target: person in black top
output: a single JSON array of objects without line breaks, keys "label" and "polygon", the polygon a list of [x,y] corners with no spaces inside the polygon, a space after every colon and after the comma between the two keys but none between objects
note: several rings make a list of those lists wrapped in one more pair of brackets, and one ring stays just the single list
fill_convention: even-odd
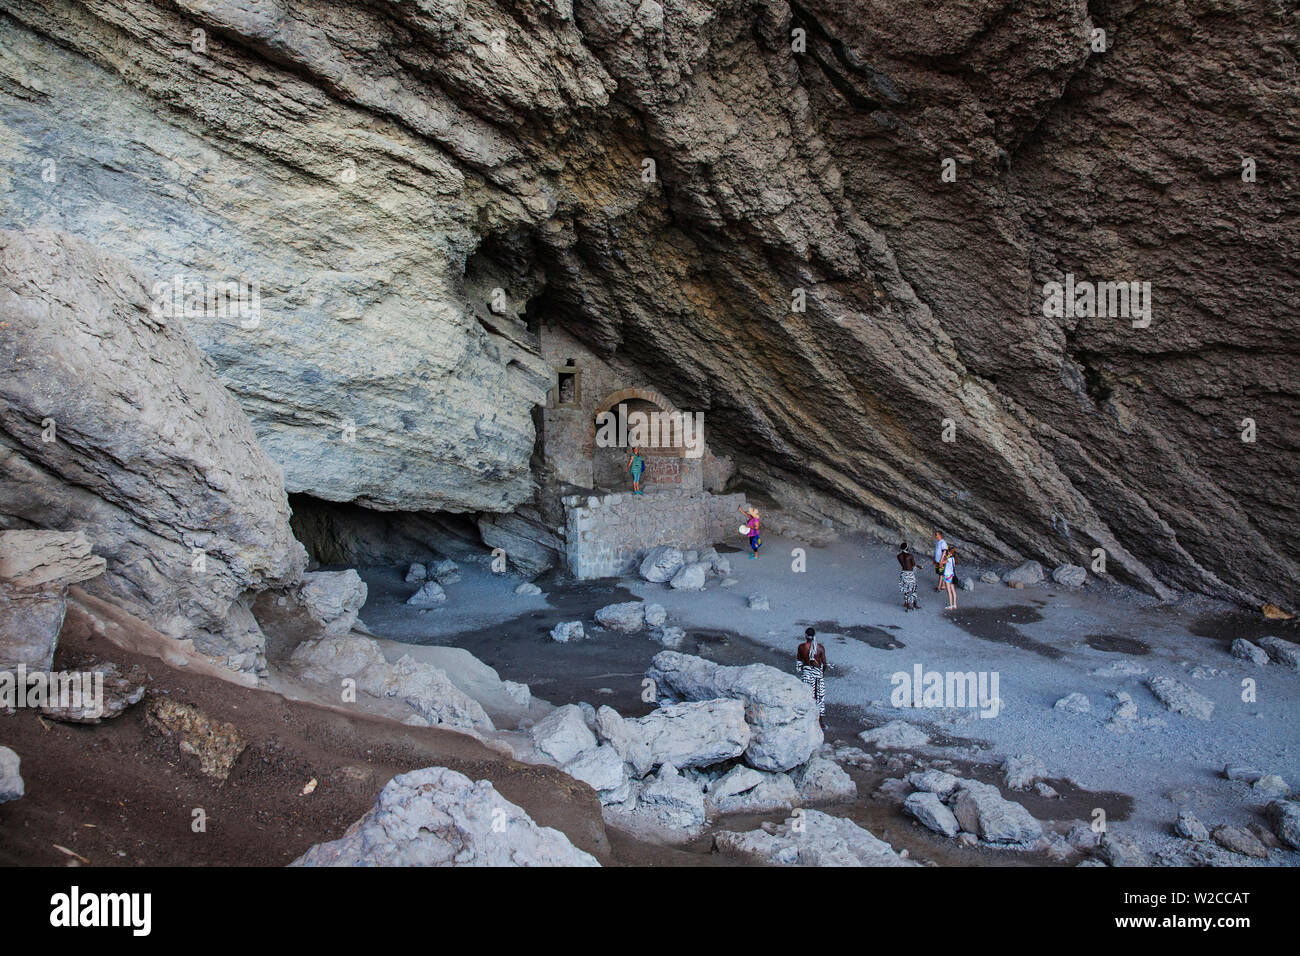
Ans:
[{"label": "person in black top", "polygon": [[827,663],[824,645],[816,641],[814,628],[808,627],[805,632],[806,640],[798,646],[796,658],[796,674],[800,679],[811,687],[818,710],[820,727],[825,730],[825,688],[824,675]]},{"label": "person in black top", "polygon": [[900,571],[899,588],[903,595],[904,605],[905,610],[919,609],[919,604],[917,600],[917,583],[915,571],[915,560],[907,545],[904,541],[900,546],[900,550],[896,557],[900,565]]}]

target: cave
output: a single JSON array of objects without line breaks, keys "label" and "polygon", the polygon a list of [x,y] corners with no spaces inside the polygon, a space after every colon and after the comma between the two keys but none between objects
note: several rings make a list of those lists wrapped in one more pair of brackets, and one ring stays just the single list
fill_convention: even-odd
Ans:
[{"label": "cave", "polygon": [[[29,0],[0,9],[0,114],[7,196],[0,229],[0,864],[31,866],[489,866],[928,865],[966,902],[1040,898],[1007,874],[1071,867],[1233,867],[1229,883],[1300,863],[1300,544],[1300,319],[1300,13],[1283,3],[1000,0],[679,0],[351,4]],[[973,891],[955,880],[966,865],[999,870]],[[1110,914],[1102,876],[1081,908]],[[17,696],[20,670],[51,699]],[[635,489],[627,462],[637,449],[646,468]]]}]

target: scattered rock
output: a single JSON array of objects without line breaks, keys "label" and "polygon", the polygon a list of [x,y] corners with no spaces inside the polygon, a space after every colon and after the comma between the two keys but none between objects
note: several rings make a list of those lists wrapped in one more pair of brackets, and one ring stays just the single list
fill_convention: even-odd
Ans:
[{"label": "scattered rock", "polygon": [[987,571],[980,575],[980,581],[983,583],[993,585],[1000,583],[1000,578],[995,572]]},{"label": "scattered rock", "polygon": [[742,833],[723,831],[715,835],[714,847],[717,852],[756,864],[814,866],[912,866],[919,865],[895,852],[891,846],[849,820],[828,815],[816,810],[802,810],[781,824],[765,823],[758,829]]},{"label": "scattered rock", "polygon": [[805,763],[824,739],[818,720],[817,710],[807,685],[791,674],[763,664],[734,667],[721,666],[701,658],[672,651],[663,651],[656,655],[647,674],[660,690],[683,700],[696,701],[729,698],[743,702],[743,716],[753,733],[744,752],[744,762],[757,769],[783,773]]},{"label": "scattered rock", "polygon": [[4,746],[0,746],[0,804],[21,798],[25,794],[24,783],[20,773],[20,759],[14,750]]},{"label": "scattered rock", "polygon": [[1269,803],[1264,810],[1264,816],[1279,839],[1293,849],[1300,850],[1300,804],[1290,801],[1276,800]]},{"label": "scattered rock", "polygon": [[804,765],[795,769],[790,776],[800,796],[805,803],[827,803],[853,799],[857,794],[856,785],[850,776],[838,765],[825,757],[815,756]]},{"label": "scattered rock", "polygon": [[658,825],[679,830],[693,831],[703,826],[706,820],[706,812],[703,792],[693,781],[681,775],[671,763],[665,763],[660,768],[658,774],[642,787],[638,795],[636,811],[641,816],[652,816]]},{"label": "scattered rock", "polygon": [[302,582],[297,589],[298,600],[312,619],[322,626],[326,635],[345,635],[352,629],[358,618],[359,611],[366,601],[368,590],[357,571],[349,569],[335,572],[320,571],[304,573]]},{"label": "scattered rock", "polygon": [[1261,638],[1258,643],[1266,652],[1273,661],[1296,670],[1300,670],[1300,646],[1279,638],[1270,636]]},{"label": "scattered rock", "polygon": [[625,633],[634,633],[640,631],[644,625],[644,604],[640,600],[609,605],[601,608],[595,612],[595,620],[603,627]]},{"label": "scattered rock", "polygon": [[542,594],[542,589],[537,585],[531,582],[523,582],[514,589],[515,594],[521,596],[536,596]]},{"label": "scattered rock", "polygon": [[1238,827],[1226,825],[1215,827],[1211,834],[1215,843],[1232,852],[1254,858],[1264,859],[1268,857],[1268,851],[1256,836],[1247,830]]},{"label": "scattered rock", "polygon": [[1289,786],[1281,776],[1276,774],[1264,774],[1252,784],[1252,788],[1256,793],[1269,798],[1286,798],[1290,792]]},{"label": "scattered rock", "polygon": [[1244,639],[1238,638],[1231,643],[1231,655],[1237,658],[1248,661],[1259,666],[1265,666],[1269,661],[1269,655],[1264,649]]},{"label": "scattered rock", "polygon": [[739,700],[714,699],[700,702],[685,702],[662,707],[640,718],[624,718],[611,707],[601,706],[597,712],[597,731],[600,737],[611,744],[638,777],[643,777],[657,766],[667,763],[680,768],[709,766],[741,755],[750,743],[751,731],[745,720],[744,706]]},{"label": "scattered rock", "polygon": [[1005,575],[1003,580],[1010,585],[1026,586],[1040,584],[1044,579],[1044,569],[1037,561],[1029,560]]},{"label": "scattered rock", "polygon": [[92,553],[90,542],[84,533],[38,530],[0,531],[0,669],[14,671],[21,665],[32,671],[49,671],[66,610],[66,595],[68,586],[99,576],[105,569],[105,559]]},{"label": "scattered rock", "polygon": [[929,829],[950,838],[955,838],[960,829],[957,819],[936,793],[927,791],[918,791],[909,795],[904,801],[903,808],[905,812],[916,819]]},{"label": "scattered rock", "polygon": [[707,796],[714,802],[722,801],[753,788],[763,781],[763,773],[741,764],[737,764],[724,774],[711,782],[706,788]]},{"label": "scattered rock", "polygon": [[962,591],[973,592],[975,589],[975,580],[969,577],[962,577],[960,583]]},{"label": "scattered rock", "polygon": [[703,590],[706,580],[706,576],[709,565],[697,562],[685,565],[670,579],[670,587],[675,590],[692,591],[698,591]]},{"label": "scattered rock", "polygon": [[681,627],[673,626],[658,628],[653,628],[650,633],[652,638],[663,647],[671,649],[679,648],[686,637],[686,632]]},{"label": "scattered rock", "polygon": [[179,703],[166,698],[152,698],[146,708],[146,721],[177,745],[181,752],[198,757],[200,772],[223,782],[248,744],[234,725],[213,719],[191,705]]},{"label": "scattered rock", "polygon": [[951,802],[951,809],[962,829],[979,835],[982,840],[990,843],[1023,844],[1031,843],[1042,836],[1042,828],[1038,821],[1020,804],[1003,798],[996,787],[965,779],[959,785],[955,796]]},{"label": "scattered rock", "polygon": [[771,773],[755,771],[759,779],[755,784],[725,796],[719,791],[710,791],[708,804],[715,813],[762,813],[791,809],[800,802],[800,794],[790,776],[784,773]]},{"label": "scattered rock", "polygon": [[666,608],[659,604],[646,604],[644,608],[644,621],[647,626],[656,628],[661,627],[665,624],[667,616]]},{"label": "scattered rock", "polygon": [[880,749],[904,749],[924,746],[929,743],[929,735],[918,727],[901,720],[893,720],[881,726],[863,731],[858,736],[865,743]]},{"label": "scattered rock", "polygon": [[1087,581],[1087,572],[1083,567],[1071,564],[1065,564],[1054,569],[1052,573],[1053,580],[1060,585],[1072,588],[1081,588]]},{"label": "scattered rock", "polygon": [[1053,799],[1059,797],[1059,793],[1054,788],[1047,784],[1041,781],[1035,783],[1033,788],[1038,795],[1044,798]]},{"label": "scattered rock", "polygon": [[1135,842],[1121,835],[1107,831],[1098,842],[1097,850],[1101,858],[1111,867],[1144,867],[1149,865],[1146,854]]},{"label": "scattered rock", "polygon": [[1227,765],[1224,769],[1223,773],[1226,778],[1233,781],[1241,781],[1252,784],[1264,776],[1264,772],[1240,765]]},{"label": "scattered rock", "polygon": [[558,707],[531,728],[528,732],[538,750],[561,765],[568,764],[585,751],[597,748],[597,739],[585,722],[581,708],[572,704]]},{"label": "scattered rock", "polygon": [[915,771],[907,776],[907,782],[917,790],[933,793],[941,799],[946,799],[956,788],[959,782],[958,778],[952,774],[939,770]]},{"label": "scattered rock", "polygon": [[720,587],[725,588],[733,587],[740,582],[736,579],[727,577],[720,583]]},{"label": "scattered rock", "polygon": [[1081,692],[1073,692],[1056,701],[1053,708],[1073,713],[1087,714],[1091,712],[1091,705],[1088,697]]},{"label": "scattered rock", "polygon": [[427,570],[424,564],[418,563],[412,563],[409,567],[404,579],[407,584],[422,584],[427,580],[428,576]]},{"label": "scattered rock", "polygon": [[1011,789],[1018,790],[1027,789],[1033,784],[1047,775],[1047,769],[1043,761],[1033,755],[1019,755],[1007,757],[1002,766],[1005,785]]},{"label": "scattered rock", "polygon": [[1152,677],[1146,683],[1153,693],[1171,711],[1198,719],[1208,721],[1212,716],[1214,705],[1212,701],[1178,681],[1167,677]]},{"label": "scattered rock", "polygon": [[664,583],[670,581],[685,563],[683,554],[678,548],[670,546],[660,546],[650,550],[640,565],[639,572],[642,578],[652,583]]},{"label": "scattered rock", "polygon": [[1179,835],[1195,842],[1204,842],[1210,838],[1209,831],[1190,810],[1181,810],[1174,826],[1174,832]]},{"label": "scattered rock", "polygon": [[436,580],[445,587],[459,582],[460,578],[458,565],[452,559],[441,559],[428,569],[428,576]]},{"label": "scattered rock", "polygon": [[436,606],[446,600],[446,594],[442,587],[435,581],[427,581],[406,601],[407,605],[419,608],[428,608]]},{"label": "scattered rock", "polygon": [[560,622],[550,631],[550,640],[561,643],[568,643],[572,641],[580,641],[585,639],[585,633],[582,621]]},{"label": "scattered rock", "polygon": [[1086,824],[1077,824],[1066,835],[1067,842],[1077,850],[1084,852],[1093,850],[1098,846],[1100,839],[1100,834]]},{"label": "scattered rock", "polygon": [[523,810],[501,797],[487,780],[473,781],[458,772],[434,766],[396,776],[384,787],[374,807],[338,840],[313,846],[291,866],[599,866],[594,857],[574,847],[564,834],[551,828],[537,826]]},{"label": "scattered rock", "polygon": [[760,595],[750,595],[747,599],[747,605],[748,609],[756,611],[769,611],[770,607],[768,599],[764,596]]}]

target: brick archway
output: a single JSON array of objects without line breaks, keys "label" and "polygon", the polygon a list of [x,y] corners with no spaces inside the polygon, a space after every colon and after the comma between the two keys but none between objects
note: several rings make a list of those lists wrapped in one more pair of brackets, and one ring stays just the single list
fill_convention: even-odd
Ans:
[{"label": "brick archway", "polygon": [[664,412],[676,412],[675,406],[656,390],[644,388],[625,388],[610,394],[597,405],[593,414],[592,430],[594,435],[594,417],[604,412],[609,411],[622,402],[632,399],[636,399],[648,402],[655,405]]}]

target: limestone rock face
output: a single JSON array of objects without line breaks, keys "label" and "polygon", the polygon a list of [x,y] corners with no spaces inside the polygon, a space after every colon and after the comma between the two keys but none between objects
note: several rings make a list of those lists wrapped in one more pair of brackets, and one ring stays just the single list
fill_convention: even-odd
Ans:
[{"label": "limestone rock face", "polygon": [[40,530],[0,531],[0,669],[13,670],[22,665],[31,670],[50,670],[66,610],[67,586],[99,576],[105,567],[105,559],[91,553],[90,543],[83,533]]},{"label": "limestone rock face", "polygon": [[[1161,595],[1176,587],[1295,609],[1300,567],[1288,541],[1297,456],[1296,301],[1300,299],[1297,179],[1287,174],[1300,130],[1295,74],[1300,42],[1286,4],[1064,4],[1043,0],[869,3],[846,0],[581,0],[577,3],[369,4],[30,0],[7,11],[0,64],[0,126],[12,170],[0,225],[56,224],[132,261],[166,290],[174,280],[258,282],[258,316],[205,318],[195,330],[293,491],[390,510],[508,512],[529,497],[533,410],[549,384],[535,329],[554,321],[595,351],[635,366],[679,408],[706,412],[710,445],[785,506],[844,525],[924,533],[936,523],[972,558],[1086,566],[1104,548],[1107,572]],[[1049,307],[1048,282],[1150,282],[1150,316]],[[1194,78],[1196,97],[1168,96],[1170,73]],[[1104,53],[1089,45],[1095,27],[1111,39]],[[1258,440],[1241,441],[1249,417]]]},{"label": "limestone rock face", "polygon": [[306,556],[288,527],[289,510],[279,469],[264,452],[238,403],[222,385],[210,360],[191,341],[182,320],[154,315],[144,283],[130,265],[67,234],[38,230],[24,233],[0,232],[0,518],[10,523],[83,533],[106,564],[106,573],[85,584],[87,590],[116,603],[171,637],[193,639],[197,648],[241,672],[263,669],[265,640],[247,605],[248,594],[298,581]]},{"label": "limestone rock face", "polygon": [[539,827],[523,810],[502,798],[488,780],[475,781],[447,768],[433,767],[398,775],[385,786],[372,809],[336,841],[314,845],[291,866],[598,866],[594,857],[574,847],[563,833],[548,827]]}]

